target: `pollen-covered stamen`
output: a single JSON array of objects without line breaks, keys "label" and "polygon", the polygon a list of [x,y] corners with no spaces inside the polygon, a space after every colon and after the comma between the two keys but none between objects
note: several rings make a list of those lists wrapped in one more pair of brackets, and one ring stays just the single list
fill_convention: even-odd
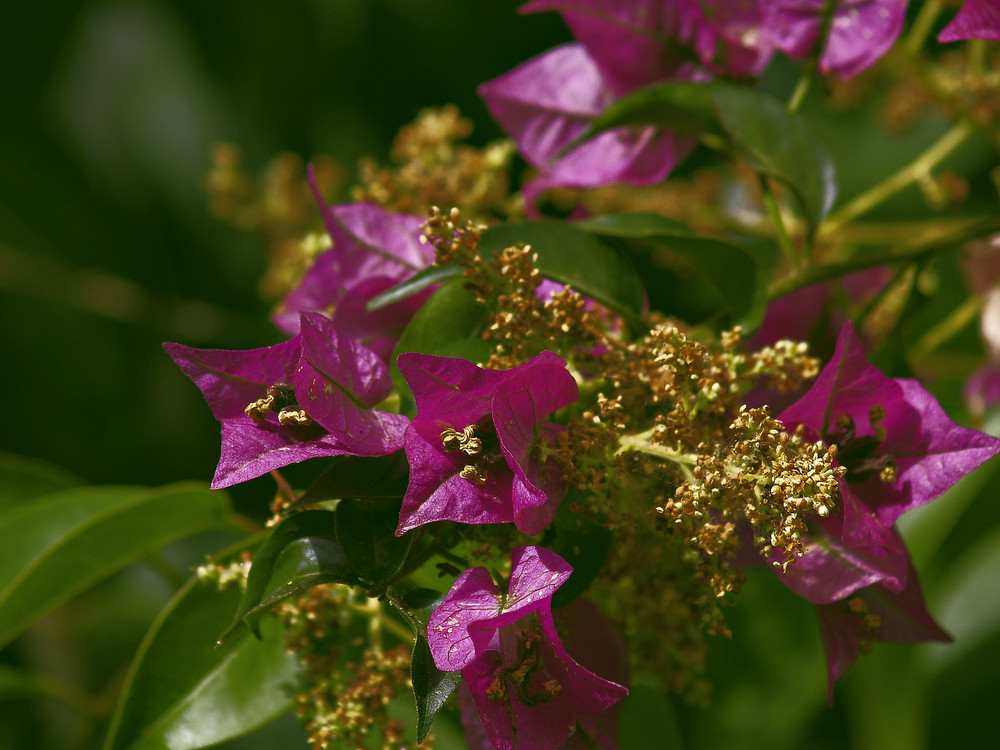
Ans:
[{"label": "pollen-covered stamen", "polygon": [[869,411],[868,416],[874,435],[857,436],[854,420],[847,414],[841,415],[836,422],[836,430],[829,433],[824,438],[838,447],[837,458],[838,462],[847,469],[847,480],[853,482],[862,482],[876,475],[884,483],[894,483],[898,477],[892,455],[882,452],[881,447],[887,435],[886,429],[882,423],[887,413],[883,406],[875,405]]},{"label": "pollen-covered stamen", "polygon": [[539,705],[551,700],[561,692],[561,683],[547,674],[542,648],[544,637],[540,631],[540,624],[534,616],[517,624],[501,627],[500,632],[500,644],[504,665],[498,669],[487,691],[490,700],[503,700],[511,690],[525,706]]},{"label": "pollen-covered stamen", "polygon": [[296,403],[294,389],[291,385],[283,382],[279,382],[268,386],[265,396],[249,404],[244,410],[244,414],[257,422],[265,422],[270,411],[278,412],[278,419],[281,424],[310,424],[311,420],[307,422],[299,421],[297,417],[287,415],[284,422],[281,415],[286,412],[301,412]]},{"label": "pollen-covered stamen", "polygon": [[487,476],[486,469],[472,464],[467,464],[458,474],[463,478],[475,484],[480,485],[486,484]]},{"label": "pollen-covered stamen", "polygon": [[440,433],[440,437],[442,444],[446,451],[461,451],[470,456],[474,456],[482,453],[482,442],[475,434],[475,429],[474,425],[468,425],[460,432],[452,428],[447,428]]},{"label": "pollen-covered stamen", "polygon": [[296,425],[299,426],[305,426],[313,424],[312,418],[301,408],[289,407],[284,407],[278,414],[278,420],[281,425],[286,426]]}]

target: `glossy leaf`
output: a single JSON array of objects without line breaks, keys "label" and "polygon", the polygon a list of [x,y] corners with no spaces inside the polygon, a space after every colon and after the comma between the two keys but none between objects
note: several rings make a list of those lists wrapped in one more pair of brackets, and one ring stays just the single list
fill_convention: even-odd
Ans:
[{"label": "glossy leaf", "polygon": [[294,541],[284,548],[274,566],[271,577],[258,602],[243,615],[242,620],[254,634],[259,634],[259,624],[263,616],[278,603],[314,586],[329,583],[345,583],[352,584],[357,582],[346,563],[343,551],[337,543],[328,539],[316,537],[305,537]]},{"label": "glossy leaf", "polygon": [[555,538],[547,546],[572,566],[573,571],[566,583],[556,591],[553,597],[553,608],[559,608],[569,603],[584,592],[600,571],[611,545],[612,533],[608,528],[588,519],[574,515],[569,509],[571,502],[564,501],[555,520]]},{"label": "glossy leaf", "polygon": [[221,590],[192,580],[177,595],[148,631],[129,673],[103,750],[185,750],[204,747],[243,735],[277,718],[293,706],[289,688],[296,682],[299,670],[295,657],[287,654],[278,622],[268,621],[261,642],[247,635],[217,647],[216,636],[229,620],[239,598],[238,587]]},{"label": "glossy leaf", "polygon": [[66,470],[46,462],[24,456],[4,452],[0,452],[0,512],[19,503],[82,484],[83,481]]},{"label": "glossy leaf", "polygon": [[454,265],[446,265],[444,266],[433,266],[422,270],[413,276],[385,291],[373,297],[367,304],[366,308],[370,311],[378,310],[408,298],[440,282],[461,274],[463,269]]},{"label": "glossy leaf", "polygon": [[411,680],[417,714],[417,742],[422,742],[429,732],[435,715],[441,709],[461,680],[460,672],[443,672],[436,667],[427,642],[426,623],[417,615],[433,602],[435,606],[444,600],[444,594],[439,595],[427,589],[418,589],[401,598],[390,589],[389,596],[390,602],[408,622],[414,634],[414,644],[411,656]]},{"label": "glossy leaf", "polygon": [[383,457],[366,457],[342,456],[334,458],[329,466],[307,489],[296,503],[305,505],[336,498],[359,498],[380,499],[401,498],[406,489],[408,465],[404,457],[398,453]]},{"label": "glossy leaf", "polygon": [[[336,540],[335,512],[324,510],[307,510],[288,517],[276,526],[255,554],[243,596],[232,624],[220,637],[220,642],[225,642],[241,631],[244,624],[250,627],[255,635],[259,635],[257,628],[260,614],[268,607],[299,590],[323,582],[355,583],[355,579]],[[299,545],[279,564],[283,553],[294,543]],[[296,583],[297,578],[303,578],[302,585]]]},{"label": "glossy leaf", "polygon": [[367,499],[344,499],[337,505],[335,522],[337,539],[344,553],[348,566],[363,584],[373,586],[387,583],[403,564],[409,552],[413,537],[410,533],[397,538],[395,533],[399,520],[400,501],[380,502]]},{"label": "glossy leaf", "polygon": [[41,615],[83,590],[168,542],[205,530],[227,526],[229,509],[227,496],[195,483],[183,483],[152,490],[135,487],[89,487],[56,493],[18,507],[0,517],[0,537],[6,541],[0,548],[0,644],[6,643]]},{"label": "glossy leaf", "polygon": [[835,196],[836,184],[832,158],[824,142],[802,117],[788,112],[781,102],[763,93],[721,81],[698,83],[671,81],[640,89],[621,98],[600,115],[585,137],[589,138],[609,129],[626,125],[658,125],[679,133],[722,137],[754,170],[784,183],[794,194],[808,223],[814,229],[831,207]]},{"label": "glossy leaf", "polygon": [[405,382],[395,364],[396,357],[403,352],[417,352],[460,357],[476,362],[484,361],[489,358],[491,346],[479,337],[487,321],[487,309],[476,300],[476,294],[465,286],[464,279],[454,279],[446,283],[433,294],[416,314],[402,335],[392,357],[392,375],[401,397],[401,412],[412,414],[416,409]]},{"label": "glossy leaf", "polygon": [[758,323],[766,306],[766,290],[756,283],[758,271],[754,258],[739,246],[718,239],[701,236],[684,226],[658,214],[642,212],[602,216],[577,222],[575,226],[598,235],[665,249],[678,257],[708,281],[728,307],[734,321],[748,323],[754,328]]},{"label": "glossy leaf", "polygon": [[600,239],[565,222],[545,219],[517,224],[503,224],[490,228],[483,233],[479,248],[482,253],[498,253],[508,247],[520,244],[529,245],[538,256],[537,267],[544,277],[568,285],[623,315],[636,316],[642,313],[645,300],[645,290],[641,280],[629,261]]}]

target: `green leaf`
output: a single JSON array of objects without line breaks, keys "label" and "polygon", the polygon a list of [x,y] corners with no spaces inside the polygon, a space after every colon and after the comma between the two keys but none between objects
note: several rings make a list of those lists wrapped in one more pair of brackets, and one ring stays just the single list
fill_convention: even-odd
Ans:
[{"label": "green leaf", "polygon": [[185,750],[204,747],[243,735],[277,718],[293,706],[289,688],[297,682],[299,669],[295,657],[287,654],[278,621],[267,621],[260,642],[247,635],[217,647],[216,636],[229,620],[241,596],[237,587],[222,590],[191,580],[177,595],[155,622],[143,642],[129,673],[103,750]]},{"label": "green leaf", "polygon": [[593,235],[563,221],[545,219],[517,224],[508,223],[492,227],[483,233],[479,248],[484,255],[488,252],[498,254],[506,248],[520,244],[528,244],[538,256],[537,266],[543,277],[568,285],[630,319],[642,314],[645,300],[645,290],[641,280],[630,262],[613,248]]},{"label": "green leaf", "polygon": [[329,583],[358,583],[346,565],[343,551],[337,543],[326,538],[308,537],[295,540],[283,550],[274,566],[271,577],[259,601],[243,615],[242,620],[254,634],[259,634],[259,623],[262,616],[278,603],[314,586]]},{"label": "green leaf", "polygon": [[39,460],[5,452],[0,452],[0,512],[31,499],[85,483],[70,472],[55,465]]},{"label": "green leaf", "polygon": [[0,548],[0,645],[5,644],[40,616],[90,586],[168,542],[205,530],[229,525],[228,496],[195,483],[183,483],[152,490],[133,487],[90,487],[59,492],[17,507],[0,517],[0,537],[6,541]]},{"label": "green leaf", "polygon": [[399,353],[408,352],[455,356],[451,353],[471,341],[485,346],[488,353],[488,346],[478,338],[486,323],[487,312],[484,306],[476,300],[476,293],[466,287],[464,279],[454,279],[446,283],[433,294],[415,315],[401,337],[393,356],[393,362]]},{"label": "green leaf", "polygon": [[571,576],[554,594],[552,602],[553,609],[564,606],[583,593],[600,571],[612,543],[612,533],[608,528],[591,520],[579,517],[568,511],[569,503],[563,501],[554,523],[555,537],[547,546],[566,560],[574,568]]},{"label": "green leaf", "polygon": [[365,499],[343,499],[336,508],[336,527],[337,539],[344,552],[348,565],[362,583],[374,587],[388,583],[399,570],[407,558],[413,538],[412,533],[397,537],[395,533],[399,521],[400,501],[380,502]]},{"label": "green leaf", "polygon": [[758,325],[766,307],[766,290],[758,282],[758,268],[753,256],[739,246],[720,240],[699,235],[681,224],[654,213],[637,212],[602,216],[577,222],[573,226],[602,236],[611,237],[644,247],[659,247],[678,257],[702,276],[718,293],[730,312],[733,320],[752,330]]},{"label": "green leaf", "polygon": [[401,301],[428,288],[440,282],[461,274],[463,269],[454,265],[434,266],[422,270],[410,278],[372,298],[365,307],[370,311],[374,311]]},{"label": "green leaf", "polygon": [[336,540],[335,512],[326,510],[307,510],[292,515],[278,524],[256,552],[247,580],[247,586],[232,623],[220,637],[220,642],[228,641],[246,625],[259,637],[258,625],[261,615],[277,602],[312,585],[334,582],[353,584],[357,583]]},{"label": "green leaf", "polygon": [[674,81],[656,84],[628,94],[615,102],[599,116],[581,141],[612,128],[628,125],[657,125],[682,134],[718,136],[725,139],[729,146],[755,171],[780,181],[791,189],[810,227],[814,229],[832,206],[836,191],[836,181],[832,157],[826,144],[801,116],[787,112],[781,102],[761,92],[721,81],[694,83]]},{"label": "green leaf", "polygon": [[296,501],[296,505],[311,505],[328,499],[343,498],[394,499],[402,497],[406,490],[409,467],[404,455],[398,453],[389,456],[379,457],[338,456],[331,460],[331,465],[309,486],[304,494]]},{"label": "green leaf", "polygon": [[[426,637],[426,622],[417,616],[417,611],[408,606],[391,588],[388,593],[389,602],[400,612],[410,625],[414,635],[414,644],[411,656],[411,680],[417,714],[417,743],[422,742],[431,729],[434,717],[443,706],[461,680],[461,672],[443,672],[435,666]],[[429,590],[421,589],[425,595]]]},{"label": "green leaf", "polygon": [[400,338],[391,358],[391,374],[401,399],[401,413],[415,413],[415,406],[409,390],[395,363],[396,357],[403,352],[415,352],[445,356],[459,357],[475,362],[488,360],[492,347],[479,336],[487,324],[487,309],[477,301],[475,292],[467,288],[464,279],[459,278],[447,282],[434,292],[414,316]]}]

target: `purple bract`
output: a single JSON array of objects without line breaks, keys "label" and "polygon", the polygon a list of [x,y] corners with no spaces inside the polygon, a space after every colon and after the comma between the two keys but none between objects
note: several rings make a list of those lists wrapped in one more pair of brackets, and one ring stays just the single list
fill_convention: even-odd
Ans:
[{"label": "purple bract", "polygon": [[522,533],[537,534],[550,522],[565,491],[555,464],[536,457],[536,445],[559,429],[543,417],[578,399],[577,384],[558,355],[545,352],[509,371],[488,370],[461,359],[411,353],[401,354],[396,362],[413,393],[418,411],[405,437],[406,454],[412,471],[400,514],[399,534],[428,522],[446,520],[470,524],[513,522]]},{"label": "purple bract", "polygon": [[434,262],[433,251],[429,246],[420,243],[421,217],[389,212],[377,205],[362,203],[327,207],[311,179],[312,186],[333,246],[318,256],[299,284],[285,296],[273,317],[275,324],[289,335],[298,331],[299,312],[316,311],[324,313],[334,321],[337,331],[372,349],[385,359],[389,357],[401,331],[433,290],[429,289],[376,311],[368,311],[365,306],[375,296],[407,279]]},{"label": "purple bract", "polygon": [[[830,686],[861,651],[863,643],[878,640],[922,640],[947,638],[926,612],[906,549],[892,525],[904,512],[932,501],[963,476],[1000,451],[1000,440],[953,423],[945,414],[932,395],[913,380],[889,378],[869,363],[851,323],[842,329],[833,358],[824,368],[810,390],[779,417],[789,431],[803,426],[806,438],[838,445],[837,461],[848,470],[840,482],[842,503],[836,516],[813,520],[806,553],[778,577],[790,590],[817,604],[827,656]],[[855,601],[854,611],[846,602]]]},{"label": "purple bract", "polygon": [[959,11],[953,19],[941,32],[938,37],[938,41],[947,42],[970,39],[1000,40],[1000,5],[994,0],[966,0]]},{"label": "purple bract", "polygon": [[562,558],[544,547],[517,547],[512,554],[512,568],[507,592],[500,590],[485,568],[468,569],[457,580],[428,623],[428,642],[436,667],[443,671],[460,671],[485,734],[494,750],[558,748],[572,736],[580,720],[599,715],[626,695],[628,689],[588,671],[568,655],[556,631],[550,606],[553,594],[569,577],[573,569]]},{"label": "purple bract", "polygon": [[562,153],[616,97],[604,82],[595,64],[581,45],[572,44],[558,47],[532,59],[506,74],[480,86],[478,90],[497,122],[517,143],[520,152],[527,162],[542,171],[535,183],[525,187],[525,196],[535,196],[545,188],[557,186],[580,188],[596,187],[616,182],[647,185],[661,181],[670,173],[678,146],[674,137],[653,127],[635,129],[619,128],[608,131],[566,153]]},{"label": "purple bract", "polygon": [[198,386],[222,428],[221,457],[211,486],[216,489],[246,481],[278,468],[311,458],[346,454],[364,456],[386,455],[400,449],[409,420],[404,416],[371,409],[392,390],[387,366],[375,353],[336,332],[333,322],[316,312],[301,315],[300,333],[287,341],[273,346],[241,351],[196,349],[171,342],[163,345],[167,353]]}]

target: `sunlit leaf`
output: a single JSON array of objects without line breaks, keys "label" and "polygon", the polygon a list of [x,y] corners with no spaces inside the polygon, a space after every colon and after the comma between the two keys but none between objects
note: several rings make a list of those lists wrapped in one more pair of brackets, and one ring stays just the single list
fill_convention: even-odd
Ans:
[{"label": "sunlit leaf", "polygon": [[90,487],[60,492],[17,507],[0,517],[0,537],[6,541],[0,548],[0,644],[6,643],[41,615],[114,572],[139,559],[168,542],[208,529],[229,525],[228,497],[223,493],[214,492],[197,483],[182,483],[151,490],[134,487]]},{"label": "sunlit leaf", "polygon": [[307,510],[290,516],[277,525],[255,553],[244,594],[230,626],[220,637],[221,642],[229,640],[247,625],[256,635],[261,614],[279,601],[312,585],[333,582],[352,583],[356,581],[336,540],[335,513],[327,510]]},{"label": "sunlit leaf", "polygon": [[218,647],[216,641],[219,632],[228,623],[240,597],[238,587],[219,589],[193,580],[184,587],[155,622],[143,642],[128,676],[103,750],[185,750],[204,747],[245,734],[277,718],[292,707],[290,688],[296,683],[299,669],[295,657],[287,653],[278,621],[266,621],[260,642],[246,634]]},{"label": "sunlit leaf", "polygon": [[585,139],[617,126],[654,124],[679,133],[720,137],[754,170],[784,183],[794,194],[808,223],[814,228],[831,208],[836,192],[836,182],[832,158],[824,141],[801,116],[787,112],[782,102],[758,91],[720,81],[697,83],[670,81],[637,90],[614,102],[595,122]]},{"label": "sunlit leaf", "polygon": [[372,312],[408,298],[440,282],[461,274],[461,268],[454,265],[434,266],[422,270],[410,278],[375,296],[367,304],[367,309]]}]

